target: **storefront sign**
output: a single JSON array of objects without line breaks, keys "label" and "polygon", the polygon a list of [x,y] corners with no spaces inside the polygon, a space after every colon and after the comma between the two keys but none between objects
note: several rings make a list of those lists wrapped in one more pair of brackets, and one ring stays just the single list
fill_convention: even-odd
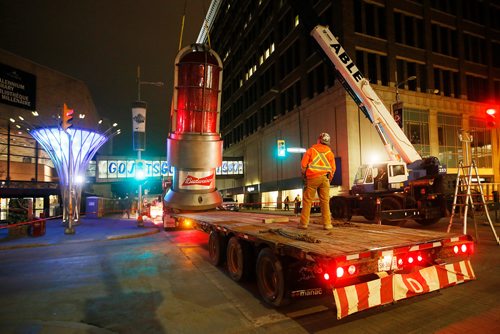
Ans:
[{"label": "storefront sign", "polygon": [[34,75],[0,63],[0,102],[9,105],[33,111],[36,110],[36,76]]},{"label": "storefront sign", "polygon": [[[135,159],[119,160],[103,160],[105,159],[97,161],[97,180],[101,182],[114,181],[121,181],[122,179],[135,177]],[[168,165],[167,161],[157,160],[143,160],[145,165],[145,177],[173,176],[174,167]],[[243,161],[223,161],[223,166],[216,168],[216,175],[243,175]]]}]

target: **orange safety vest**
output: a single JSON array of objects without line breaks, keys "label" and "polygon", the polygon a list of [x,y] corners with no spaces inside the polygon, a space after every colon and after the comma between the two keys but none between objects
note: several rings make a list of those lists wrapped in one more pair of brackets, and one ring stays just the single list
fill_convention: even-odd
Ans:
[{"label": "orange safety vest", "polygon": [[330,148],[326,145],[320,144],[315,144],[307,150],[302,160],[301,165],[303,173],[305,173],[307,179],[313,178],[330,173],[330,178],[333,177],[333,172],[334,174],[336,168],[335,164],[334,155]]}]

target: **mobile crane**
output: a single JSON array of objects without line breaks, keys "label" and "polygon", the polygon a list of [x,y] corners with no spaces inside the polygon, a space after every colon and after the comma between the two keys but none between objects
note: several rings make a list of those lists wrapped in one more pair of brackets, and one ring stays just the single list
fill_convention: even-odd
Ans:
[{"label": "mobile crane", "polygon": [[437,157],[422,158],[412,144],[361,72],[328,27],[316,24],[317,18],[307,1],[290,1],[296,12],[300,13],[301,22],[317,42],[324,54],[334,66],[339,81],[374,127],[381,139],[390,160],[383,162],[361,165],[355,176],[353,185],[348,195],[333,196],[330,201],[330,208],[334,218],[350,220],[353,214],[364,216],[368,220],[380,219],[384,221],[412,217],[423,226],[433,224],[446,215],[446,202],[443,177],[446,173],[446,167],[441,165]]}]

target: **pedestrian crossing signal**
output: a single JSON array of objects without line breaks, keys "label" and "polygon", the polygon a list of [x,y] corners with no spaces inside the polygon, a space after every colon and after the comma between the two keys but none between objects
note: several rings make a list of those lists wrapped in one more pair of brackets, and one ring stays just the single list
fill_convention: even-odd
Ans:
[{"label": "pedestrian crossing signal", "polygon": [[285,157],[286,155],[286,151],[285,140],[280,139],[278,140],[277,141],[277,147],[278,157]]},{"label": "pedestrian crossing signal", "polygon": [[73,126],[73,116],[74,110],[68,108],[66,104],[64,102],[63,107],[62,117],[61,126],[64,131]]}]

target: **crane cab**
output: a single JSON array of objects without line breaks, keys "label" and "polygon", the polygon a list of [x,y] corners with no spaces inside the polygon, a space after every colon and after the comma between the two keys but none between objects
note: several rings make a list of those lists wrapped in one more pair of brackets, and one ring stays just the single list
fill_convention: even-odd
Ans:
[{"label": "crane cab", "polygon": [[353,193],[385,192],[401,191],[408,180],[408,172],[406,163],[402,162],[388,161],[389,162],[384,162],[372,164],[364,164],[359,167],[355,177],[352,189]]}]

